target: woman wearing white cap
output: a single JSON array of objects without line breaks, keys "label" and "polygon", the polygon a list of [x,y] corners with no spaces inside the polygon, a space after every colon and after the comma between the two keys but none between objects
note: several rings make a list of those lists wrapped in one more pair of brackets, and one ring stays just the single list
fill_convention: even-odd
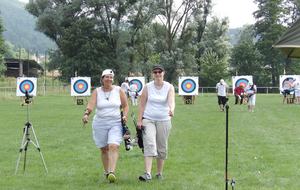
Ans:
[{"label": "woman wearing white cap", "polygon": [[101,79],[102,86],[95,89],[92,94],[91,98],[88,103],[86,110],[82,119],[84,123],[88,123],[89,116],[96,105],[96,112],[94,116],[92,125],[93,129],[93,138],[97,147],[101,150],[101,158],[104,169],[104,173],[108,180],[112,183],[116,181],[115,171],[118,158],[119,150],[119,146],[123,139],[122,132],[121,120],[120,107],[121,106],[123,110],[123,119],[126,123],[128,112],[128,107],[127,98],[125,92],[118,86],[112,85],[114,76],[114,72],[110,69],[107,69],[102,72]]},{"label": "woman wearing white cap", "polygon": [[218,100],[218,104],[220,108],[220,111],[224,111],[225,105],[227,101],[227,89],[228,87],[224,80],[225,79],[221,79],[219,83],[216,84],[216,89]]}]

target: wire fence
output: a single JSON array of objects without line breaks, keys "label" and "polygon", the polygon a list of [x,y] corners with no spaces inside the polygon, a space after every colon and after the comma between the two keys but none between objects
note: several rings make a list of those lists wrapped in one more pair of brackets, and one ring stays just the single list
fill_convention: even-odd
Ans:
[{"label": "wire fence", "polygon": [[[38,86],[37,89],[37,94],[38,96],[55,95],[70,95],[71,93],[71,89],[70,85],[60,85],[56,86]],[[264,94],[279,94],[280,92],[279,87],[257,87],[257,93]],[[16,96],[16,87],[0,87],[0,96],[3,97],[12,96]],[[202,95],[212,93],[216,93],[216,88],[214,87],[199,87],[199,95]],[[231,86],[228,90],[228,93],[232,93],[232,89]],[[178,92],[178,88],[176,88],[177,93]]]}]

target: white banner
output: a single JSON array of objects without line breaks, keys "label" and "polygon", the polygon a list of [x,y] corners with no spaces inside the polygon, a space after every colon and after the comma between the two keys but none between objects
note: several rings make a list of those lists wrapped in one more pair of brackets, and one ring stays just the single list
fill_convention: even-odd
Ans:
[{"label": "white banner", "polygon": [[300,75],[280,75],[279,85],[280,91],[280,93],[285,90],[289,89],[293,89],[297,83],[300,83]]},{"label": "white banner", "polygon": [[136,85],[138,94],[141,95],[142,93],[143,87],[144,89],[145,81],[145,77],[128,77],[129,85],[130,87],[133,83],[134,84]]},{"label": "white banner", "polygon": [[249,82],[252,82],[253,84],[253,76],[251,75],[245,75],[243,76],[232,76],[232,81],[233,95],[234,93],[234,89],[239,86],[243,86],[245,88],[247,87]]},{"label": "white banner", "polygon": [[37,82],[37,78],[31,77],[18,77],[17,79],[17,83],[16,96],[25,96],[26,91],[28,91],[28,94],[31,96],[36,96]]},{"label": "white banner", "polygon": [[71,79],[71,96],[90,96],[91,94],[91,78],[89,77],[74,77],[72,78]]},{"label": "white banner", "polygon": [[198,81],[198,77],[190,77],[187,76],[183,77],[179,77],[178,87],[179,93],[179,95],[188,95],[192,96],[194,95],[198,95],[198,90],[199,86]]}]

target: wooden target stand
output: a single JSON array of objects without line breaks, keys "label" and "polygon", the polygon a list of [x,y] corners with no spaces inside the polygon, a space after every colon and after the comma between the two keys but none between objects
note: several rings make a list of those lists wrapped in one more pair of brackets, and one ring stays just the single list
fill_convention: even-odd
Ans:
[{"label": "wooden target stand", "polygon": [[86,96],[85,96],[74,96],[74,101],[76,105],[86,105],[84,104],[88,102],[88,100]]},{"label": "wooden target stand", "polygon": [[184,95],[183,98],[184,104],[194,104],[195,100],[195,95]]}]

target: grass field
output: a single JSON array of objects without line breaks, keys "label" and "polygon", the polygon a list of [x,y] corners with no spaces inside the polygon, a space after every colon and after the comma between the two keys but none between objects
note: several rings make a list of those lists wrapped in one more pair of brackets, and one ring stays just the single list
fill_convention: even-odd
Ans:
[{"label": "grass field", "polygon": [[[77,106],[70,96],[36,96],[30,108],[30,120],[33,125],[48,167],[49,173],[45,174],[39,154],[32,145],[28,146],[26,170],[23,174],[23,158],[18,171],[18,175],[14,175],[15,167],[22,136],[23,127],[26,120],[26,106],[20,106],[20,100],[15,97],[0,98],[0,146],[0,190],[31,190],[92,189],[129,190],[135,189],[190,190],[217,190],[224,189],[225,132],[225,113],[218,111],[215,95],[206,95],[197,97],[195,105],[184,105],[179,96],[176,100],[176,108],[172,131],[169,142],[169,158],[166,162],[163,181],[152,180],[149,184],[140,182],[136,179],[143,171],[143,157],[141,151],[137,148],[131,151],[127,152],[122,144],[117,170],[118,183],[114,184],[107,183],[102,174],[99,152],[94,145],[91,135],[91,123],[85,129],[80,122],[85,106]],[[257,105],[254,113],[248,113],[245,105],[233,105],[234,98],[230,96],[229,123],[230,130],[229,149],[229,177],[236,180],[235,190],[298,190],[300,186],[300,134],[300,105],[283,105],[281,95],[259,95],[257,97]],[[132,120],[128,125],[133,130]],[[130,110],[136,112],[135,108]]]}]

